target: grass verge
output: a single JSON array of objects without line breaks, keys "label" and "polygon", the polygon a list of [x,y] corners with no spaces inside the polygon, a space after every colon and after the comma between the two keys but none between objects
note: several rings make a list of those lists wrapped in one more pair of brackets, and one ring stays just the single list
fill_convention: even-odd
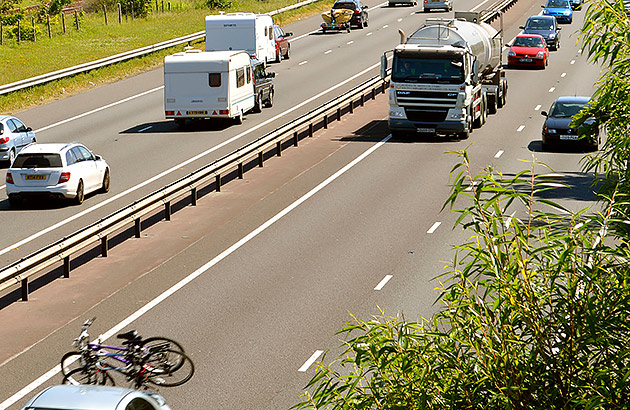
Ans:
[{"label": "grass verge", "polygon": [[[146,19],[137,19],[120,25],[112,23],[108,15],[109,25],[105,26],[103,14],[91,14],[84,16],[80,32],[67,26],[67,35],[54,35],[52,39],[45,38],[36,42],[25,42],[0,46],[0,83],[5,84],[141,47],[195,32],[204,30],[204,17],[212,12],[204,9],[180,7],[180,11],[165,13],[155,13]],[[141,57],[26,89],[0,96],[0,113],[14,114],[27,108],[79,93],[88,89],[116,81],[160,66],[165,56],[183,50],[182,45]],[[274,21],[281,26],[328,9],[333,1],[323,0],[312,4],[274,16]],[[244,11],[267,12],[295,3],[290,0],[271,0],[263,2],[255,1],[256,9],[251,6],[252,2],[235,3],[231,11]],[[204,42],[193,44],[196,48],[204,49]]]}]

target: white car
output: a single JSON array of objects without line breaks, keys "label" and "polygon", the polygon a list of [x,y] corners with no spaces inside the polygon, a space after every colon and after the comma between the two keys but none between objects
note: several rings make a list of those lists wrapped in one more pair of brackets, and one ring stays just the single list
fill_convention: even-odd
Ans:
[{"label": "white car", "polygon": [[150,392],[133,390],[117,387],[90,385],[56,385],[48,388],[39,393],[27,403],[23,410],[84,410],[88,409],[93,410],[170,410],[163,397],[155,393]]},{"label": "white car", "polygon": [[110,187],[110,170],[106,161],[99,156],[94,154],[83,145],[78,143],[47,143],[45,144],[33,144],[23,149],[17,156],[8,170],[6,176],[6,189],[10,205],[19,205],[22,200],[29,197],[45,197],[70,198],[77,204],[82,204],[85,195],[96,191],[108,192]]},{"label": "white car", "polygon": [[0,115],[0,160],[6,162],[8,166],[10,166],[18,152],[26,146],[36,142],[36,138],[35,134],[30,127],[28,127],[15,117],[7,115]]}]

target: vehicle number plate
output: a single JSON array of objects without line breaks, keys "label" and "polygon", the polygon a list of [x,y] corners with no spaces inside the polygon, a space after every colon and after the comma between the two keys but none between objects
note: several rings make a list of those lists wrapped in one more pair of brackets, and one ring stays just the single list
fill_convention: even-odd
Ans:
[{"label": "vehicle number plate", "polygon": [[521,57],[520,62],[532,62],[532,59],[530,58],[522,58]]},{"label": "vehicle number plate", "polygon": [[207,115],[207,111],[187,111],[187,115]]},{"label": "vehicle number plate", "polygon": [[431,133],[431,134],[435,133],[435,129],[431,128],[417,128],[417,132],[420,133]]},{"label": "vehicle number plate", "polygon": [[25,175],[25,180],[46,180],[46,175]]},{"label": "vehicle number plate", "polygon": [[579,139],[578,135],[560,135],[560,140],[577,140]]}]

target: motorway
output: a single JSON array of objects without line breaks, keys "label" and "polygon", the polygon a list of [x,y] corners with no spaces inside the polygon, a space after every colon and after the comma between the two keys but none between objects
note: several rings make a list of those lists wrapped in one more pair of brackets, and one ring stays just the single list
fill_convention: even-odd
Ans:
[{"label": "motorway", "polygon": [[[14,303],[0,310],[0,408],[17,409],[38,390],[62,379],[52,370],[87,318],[97,316],[91,336],[135,327],[141,334],[171,336],[183,344],[198,368],[193,379],[182,387],[160,390],[173,409],[286,409],[295,403],[315,371],[309,360],[330,349],[329,362],[341,344],[335,333],[352,316],[367,318],[383,309],[389,314],[403,313],[410,320],[431,315],[436,309],[435,277],[453,257],[452,245],[463,242],[467,234],[451,229],[457,215],[440,210],[449,192],[448,173],[457,159],[444,151],[468,148],[475,170],[491,165],[509,175],[526,168],[533,156],[553,167],[572,188],[556,191],[555,199],[574,209],[592,205],[588,176],[579,172],[582,154],[540,152],[540,133],[543,111],[560,95],[592,95],[599,71],[580,54],[575,32],[582,23],[583,12],[577,12],[572,25],[562,27],[562,47],[552,54],[547,70],[508,70],[508,104],[465,141],[388,140],[386,98],[382,96],[304,144],[246,174],[245,179],[225,185],[221,193],[208,195],[195,208],[189,207],[144,232],[143,239],[127,241],[111,250],[109,258],[99,258],[74,270],[71,279],[58,280],[34,292],[29,303]],[[307,34],[319,24],[318,15],[285,28],[295,33],[291,59],[271,67],[277,74],[275,107],[247,117],[244,125],[221,128],[206,123],[181,130],[162,119],[162,72],[158,70],[18,114],[26,123],[38,131],[38,141],[79,140],[107,159],[114,173],[110,194],[90,197],[82,206],[51,206],[9,211],[7,200],[0,202],[1,252],[5,264],[100,217],[230,151],[378,73],[376,64],[381,53],[398,43],[398,27],[409,33],[427,17],[415,8],[389,8],[370,1],[369,28],[331,35]],[[516,35],[527,16],[541,12],[539,2],[520,0],[504,17],[507,41]],[[479,0],[458,0],[455,9],[484,8]]]}]

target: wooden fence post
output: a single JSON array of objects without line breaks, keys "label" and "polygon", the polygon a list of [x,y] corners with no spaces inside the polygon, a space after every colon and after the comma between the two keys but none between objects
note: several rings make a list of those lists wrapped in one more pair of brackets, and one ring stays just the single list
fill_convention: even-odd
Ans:
[{"label": "wooden fence post", "polygon": [[78,11],[75,10],[74,14],[75,18],[75,22],[77,31],[81,30],[80,29],[79,26]]},{"label": "wooden fence post", "polygon": [[66,33],[65,16],[62,10],[61,12],[61,16],[63,32],[64,34]]},{"label": "wooden fence post", "polygon": [[3,45],[3,24],[0,20],[0,45]]},{"label": "wooden fence post", "polygon": [[104,15],[105,25],[108,25],[107,14],[106,6],[107,5],[103,4],[103,9]]},{"label": "wooden fence post", "polygon": [[168,10],[170,13],[171,9],[171,3],[169,0],[168,5]]},{"label": "wooden fence post", "polygon": [[164,0],[161,0],[161,11],[164,12]]},{"label": "wooden fence post", "polygon": [[131,14],[130,12],[132,20],[134,17],[135,19],[135,13],[134,6],[133,2],[130,2]]},{"label": "wooden fence post", "polygon": [[21,41],[21,21],[19,18],[17,22],[18,34],[17,39],[18,45]]},{"label": "wooden fence post", "polygon": [[122,8],[120,3],[117,3],[118,17],[118,23],[121,24],[122,24]]},{"label": "wooden fence post", "polygon": [[50,40],[52,38],[52,34],[50,21],[50,17],[47,13],[47,22],[48,34]]},{"label": "wooden fence post", "polygon": [[159,7],[158,0],[155,0],[155,9],[157,13],[159,11]]},{"label": "wooden fence post", "polygon": [[36,18],[32,17],[32,21],[33,37],[33,42],[36,42],[36,30],[35,19]]}]

